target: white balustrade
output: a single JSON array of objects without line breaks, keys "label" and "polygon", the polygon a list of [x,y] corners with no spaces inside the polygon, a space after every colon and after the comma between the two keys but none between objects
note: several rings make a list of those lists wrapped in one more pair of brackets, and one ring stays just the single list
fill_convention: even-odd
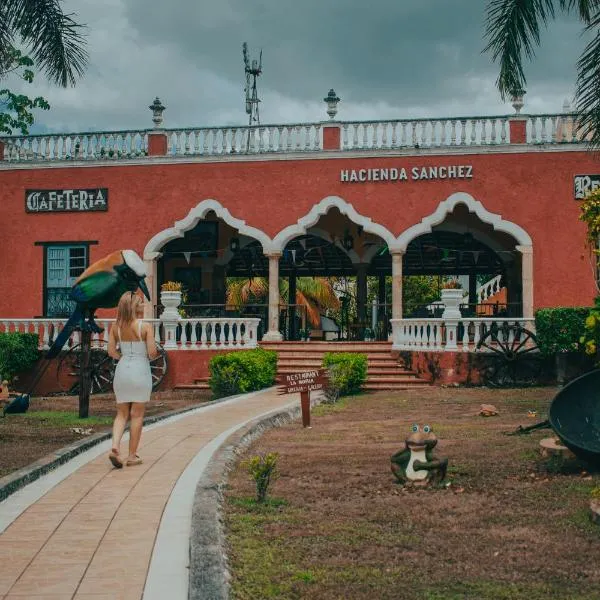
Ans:
[{"label": "white balustrade", "polygon": [[[341,129],[341,150],[381,150],[503,145],[510,143],[510,117],[506,116],[475,117],[349,122],[335,122]],[[162,130],[167,138],[167,156],[230,156],[251,154],[320,152],[322,146],[322,123],[303,123],[299,124],[184,128]],[[153,130],[134,130],[130,131],[76,133],[5,137],[1,140],[4,144],[4,160],[11,162],[36,161],[63,161],[118,160],[143,157],[148,155],[148,132]],[[527,144],[581,143],[574,114],[526,115]]]},{"label": "white balustrade", "polygon": [[370,149],[385,150],[411,147],[422,148],[505,144],[508,117],[476,117],[470,118],[425,119],[417,120],[356,122],[352,123],[342,123],[342,146],[344,150]]},{"label": "white balustrade", "polygon": [[[257,335],[260,318],[224,318],[195,318],[167,321],[156,319],[146,320],[153,325],[155,339],[167,350],[221,350],[250,349],[258,346]],[[16,332],[37,334],[39,341],[38,349],[47,350],[66,323],[66,319],[43,318],[39,319],[0,319],[0,333]],[[110,331],[115,319],[98,318],[97,323],[104,329],[103,333],[92,335],[92,348],[106,348]],[[80,343],[80,332],[74,332],[65,347],[70,348]]]},{"label": "white balustrade", "polygon": [[[446,320],[439,319],[391,319],[392,330],[393,350],[400,350],[437,352],[450,351],[476,352],[490,352],[494,350],[484,347],[478,350],[477,346],[480,340],[494,327],[498,328],[497,338],[508,347],[512,347],[514,339],[514,330],[509,330],[508,339],[504,340],[502,328],[505,324],[516,325],[535,333],[535,323],[534,319],[508,318],[467,318]],[[490,340],[489,344],[492,348],[496,342]]]}]

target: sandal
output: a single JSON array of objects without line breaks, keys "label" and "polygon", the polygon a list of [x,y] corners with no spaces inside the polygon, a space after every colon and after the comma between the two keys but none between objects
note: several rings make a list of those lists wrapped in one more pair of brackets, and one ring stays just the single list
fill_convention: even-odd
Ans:
[{"label": "sandal", "polygon": [[123,468],[123,462],[119,455],[119,451],[118,450],[113,448],[110,453],[108,458],[112,464],[115,468],[119,469]]},{"label": "sandal", "polygon": [[142,464],[142,459],[137,455],[136,454],[134,459],[128,459],[126,463],[126,466],[134,466]]}]

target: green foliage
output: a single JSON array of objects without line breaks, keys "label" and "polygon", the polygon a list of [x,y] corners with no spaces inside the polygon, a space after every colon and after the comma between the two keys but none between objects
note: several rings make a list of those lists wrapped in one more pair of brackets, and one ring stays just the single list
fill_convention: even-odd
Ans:
[{"label": "green foliage", "polygon": [[585,322],[590,312],[590,308],[580,307],[557,308],[543,309],[536,311],[535,318],[536,335],[540,351],[545,354],[552,354],[558,352],[576,351],[581,349],[581,339],[585,333]]},{"label": "green foliage", "polygon": [[[33,422],[48,426],[57,427],[81,427],[82,421],[78,414],[74,412],[60,411],[33,411],[31,410],[26,413],[17,415],[11,415],[11,419],[22,419],[29,422]],[[85,420],[85,426],[110,426],[113,422],[113,417],[91,416]]]},{"label": "green foliage", "polygon": [[593,356],[596,355],[600,346],[600,297],[595,298],[595,306],[589,310],[584,322],[584,326],[582,334],[579,340],[586,354]]},{"label": "green foliage", "polygon": [[330,381],[329,385],[338,389],[340,396],[354,394],[359,392],[362,385],[366,380],[367,374],[367,358],[366,354],[352,353],[333,353],[329,352],[324,355],[323,362],[323,366],[330,369]]},{"label": "green foliage", "polygon": [[11,380],[18,373],[26,371],[32,367],[36,362],[40,355],[38,348],[39,339],[37,334],[29,333],[20,333],[12,332],[10,333],[0,333],[0,375],[2,379]]},{"label": "green foliage", "polygon": [[276,479],[279,475],[277,469],[278,453],[269,453],[265,455],[257,455],[245,461],[243,465],[254,480],[256,485],[257,502],[261,503],[265,502],[270,483]]},{"label": "green foliage", "polygon": [[[11,134],[16,129],[24,135],[28,134],[28,129],[34,122],[33,109],[49,110],[50,106],[42,96],[31,99],[27,95],[13,93],[8,89],[0,89],[0,133]],[[2,75],[11,72],[18,73],[21,78],[28,83],[33,83],[34,74],[31,69],[33,62],[28,56],[24,55],[17,49],[9,48],[6,54],[6,60],[2,69]]]},{"label": "green foliage", "polygon": [[252,350],[235,351],[218,355],[212,358],[209,363],[209,369],[210,375],[209,384],[216,398],[257,390],[274,385],[277,368],[277,352],[257,348]]}]

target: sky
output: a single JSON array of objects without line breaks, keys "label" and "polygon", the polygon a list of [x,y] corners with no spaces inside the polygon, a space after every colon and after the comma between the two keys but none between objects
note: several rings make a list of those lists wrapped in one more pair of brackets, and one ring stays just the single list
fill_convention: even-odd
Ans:
[{"label": "sky", "polygon": [[[171,128],[246,124],[242,43],[247,41],[251,58],[263,51],[263,73],[258,80],[262,124],[327,121],[324,98],[332,87],[340,98],[338,120],[402,119],[424,117],[481,116],[512,114],[511,104],[502,102],[494,84],[499,70],[489,54],[483,54],[486,0],[211,0],[65,0],[64,9],[87,26],[89,61],[87,72],[74,88],[60,89],[46,82],[40,73],[32,86],[9,81],[10,87],[31,95],[42,95],[51,103],[51,111],[37,113],[33,132],[121,130],[153,127],[149,105],[157,95],[166,107],[163,126]],[[577,58],[585,44],[577,18],[561,14],[545,33],[535,61],[526,65],[527,85],[524,113],[558,113],[565,99],[573,97]]]}]

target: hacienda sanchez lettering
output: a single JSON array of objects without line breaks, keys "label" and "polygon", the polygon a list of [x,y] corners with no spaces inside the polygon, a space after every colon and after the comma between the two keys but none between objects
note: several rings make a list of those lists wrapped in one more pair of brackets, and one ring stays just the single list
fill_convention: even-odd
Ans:
[{"label": "hacienda sanchez lettering", "polygon": [[461,179],[472,179],[473,175],[473,165],[438,165],[436,166],[417,166],[410,168],[397,167],[389,168],[380,168],[344,169],[340,170],[340,182],[385,182],[389,181],[394,182],[426,180]]},{"label": "hacienda sanchez lettering", "polygon": [[108,211],[108,188],[100,188],[98,189],[76,189],[54,190],[26,190],[25,195],[25,206],[26,212],[30,213],[81,212]]}]

